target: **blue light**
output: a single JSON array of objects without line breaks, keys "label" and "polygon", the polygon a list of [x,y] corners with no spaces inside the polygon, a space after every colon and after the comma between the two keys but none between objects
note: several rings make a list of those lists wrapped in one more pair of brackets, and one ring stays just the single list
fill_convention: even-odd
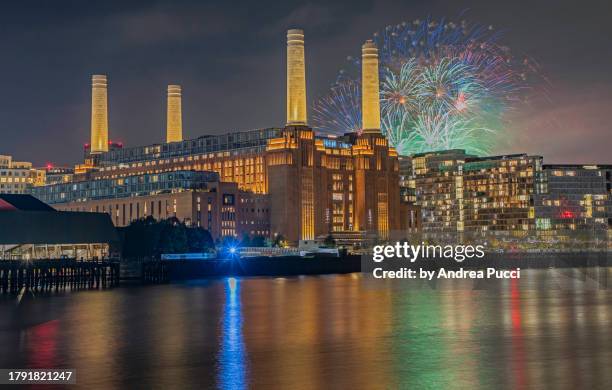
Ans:
[{"label": "blue light", "polygon": [[239,280],[235,278],[228,278],[225,290],[226,298],[223,313],[221,345],[218,358],[219,362],[218,380],[219,388],[224,389],[243,389],[247,388],[247,378],[248,370],[246,356],[247,355],[242,330],[242,316],[240,290]]}]

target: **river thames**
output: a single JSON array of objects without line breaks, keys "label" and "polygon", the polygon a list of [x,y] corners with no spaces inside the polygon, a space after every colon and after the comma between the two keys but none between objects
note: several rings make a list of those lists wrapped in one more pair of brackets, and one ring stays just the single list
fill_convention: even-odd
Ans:
[{"label": "river thames", "polygon": [[0,368],[76,368],[78,387],[91,389],[150,388],[217,388],[308,389],[453,388],[464,389],[515,388],[609,388],[612,378],[612,292],[609,281],[611,269],[524,270],[520,280],[418,282],[373,280],[361,274],[283,278],[230,278],[152,286],[123,287],[104,291],[61,292],[34,297],[26,294],[19,304],[14,297],[0,297]]}]

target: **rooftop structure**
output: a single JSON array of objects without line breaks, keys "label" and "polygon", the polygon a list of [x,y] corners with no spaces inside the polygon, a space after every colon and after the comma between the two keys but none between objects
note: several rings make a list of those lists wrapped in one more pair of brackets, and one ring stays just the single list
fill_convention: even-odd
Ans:
[{"label": "rooftop structure", "polygon": [[91,113],[91,153],[95,154],[108,151],[108,108],[107,85],[107,79],[106,75],[92,75],[92,90]]},{"label": "rooftop structure", "polygon": [[291,29],[287,31],[287,121],[287,125],[306,125],[307,120],[306,101],[305,61],[304,48],[304,32],[300,29]]},{"label": "rooftop structure", "polygon": [[173,142],[179,142],[183,140],[182,121],[182,94],[180,85],[168,85],[167,92],[167,125],[166,142],[170,143]]},{"label": "rooftop structure", "polygon": [[58,258],[68,257],[88,259],[108,257],[111,245],[117,244],[119,240],[115,229],[108,215],[96,213],[68,212],[60,212],[53,209],[29,195],[0,195],[0,260],[11,259]]},{"label": "rooftop structure", "polygon": [[364,132],[376,132],[380,133],[381,124],[380,117],[379,71],[378,52],[376,45],[372,40],[367,40],[362,47],[362,128]]}]

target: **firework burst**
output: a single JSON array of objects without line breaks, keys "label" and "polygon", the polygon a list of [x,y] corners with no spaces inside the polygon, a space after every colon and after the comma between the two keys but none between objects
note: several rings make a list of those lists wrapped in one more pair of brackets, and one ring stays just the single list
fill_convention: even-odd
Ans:
[{"label": "firework burst", "polygon": [[312,119],[314,123],[326,124],[324,133],[341,135],[348,132],[358,132],[361,128],[361,93],[360,84],[350,80],[346,80],[341,83],[336,84],[332,86],[328,95],[321,98],[314,104],[313,109]]},{"label": "firework burst", "polygon": [[[459,23],[417,20],[388,27],[373,36],[379,49],[380,71],[381,127],[390,142],[402,155],[442,149],[463,148],[469,153],[487,154],[494,145],[496,137],[503,133],[504,115],[522,99],[530,84],[529,77],[534,74],[535,66],[531,61],[513,57],[509,49],[497,44],[498,34],[492,27],[471,25],[464,21]],[[341,71],[329,93],[314,103],[313,125],[319,132],[338,135],[348,132],[359,131],[361,122],[360,73],[360,59],[348,57],[350,66]]]},{"label": "firework burst", "polygon": [[402,66],[399,72],[394,72],[385,67],[382,72],[381,99],[381,110],[387,112],[408,111],[412,111],[418,108],[419,83],[418,70],[415,59],[409,59],[407,63]]}]

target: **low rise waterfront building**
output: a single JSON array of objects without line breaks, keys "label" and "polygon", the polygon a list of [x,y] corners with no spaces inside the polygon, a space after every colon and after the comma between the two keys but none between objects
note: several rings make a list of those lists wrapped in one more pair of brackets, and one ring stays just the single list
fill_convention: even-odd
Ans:
[{"label": "low rise waterfront building", "polygon": [[143,174],[116,178],[64,183],[34,188],[32,193],[40,199],[52,205],[59,210],[107,213],[116,227],[123,227],[138,219],[151,216],[158,220],[175,217],[189,226],[203,227],[208,230],[215,239],[227,236],[241,237],[245,235],[266,237],[270,236],[268,196],[264,194],[256,194],[240,190],[235,182],[219,182],[219,176],[216,172],[204,171],[173,171],[156,174]]},{"label": "low rise waterfront building", "polygon": [[34,169],[31,162],[26,162],[14,161],[12,156],[6,155],[0,155],[0,193],[9,194],[26,194],[34,186],[45,184],[45,171],[40,169]]},{"label": "low rise waterfront building", "polygon": [[74,173],[74,169],[67,167],[56,167],[49,164],[45,169],[45,185],[51,184],[66,183],[73,181]]},{"label": "low rise waterfront building", "polygon": [[108,215],[100,213],[82,212],[65,212],[57,211],[30,195],[12,194],[0,194],[0,260],[39,259],[51,259],[70,258],[86,260],[107,258],[119,243],[119,238]]}]

